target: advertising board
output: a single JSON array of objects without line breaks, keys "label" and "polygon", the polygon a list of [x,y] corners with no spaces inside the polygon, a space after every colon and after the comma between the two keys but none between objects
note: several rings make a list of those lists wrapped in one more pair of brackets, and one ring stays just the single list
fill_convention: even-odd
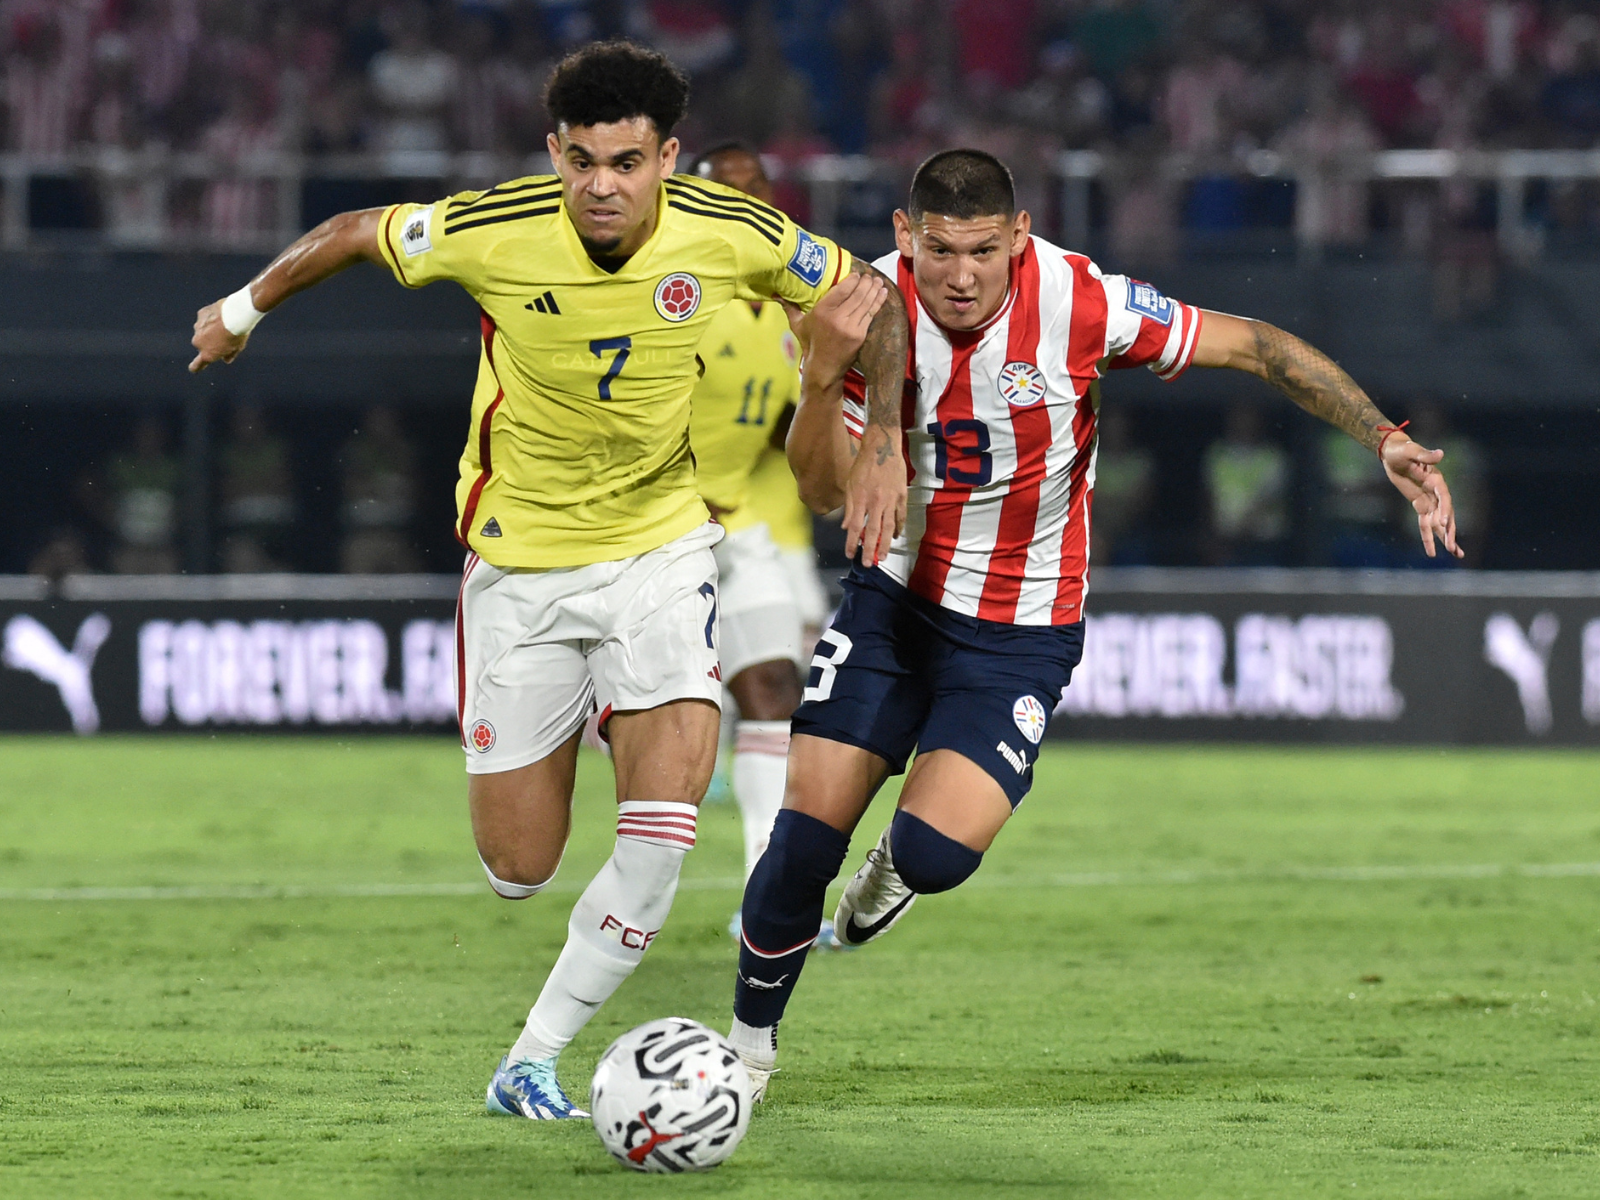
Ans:
[{"label": "advertising board", "polygon": [[[1556,574],[1123,569],[1100,572],[1091,591],[1084,658],[1058,708],[1050,735],[1065,738],[1492,744],[1600,744],[1600,575]],[[81,575],[52,588],[34,579],[0,580],[0,729],[76,732],[186,730],[456,731],[456,579],[444,576],[311,576],[113,577]]]}]

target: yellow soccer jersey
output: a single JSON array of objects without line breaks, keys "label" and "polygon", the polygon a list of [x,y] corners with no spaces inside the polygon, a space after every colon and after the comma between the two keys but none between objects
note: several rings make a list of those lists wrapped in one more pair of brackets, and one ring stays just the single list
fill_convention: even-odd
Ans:
[{"label": "yellow soccer jersey", "polygon": [[591,262],[562,206],[559,179],[541,175],[429,204],[392,206],[380,218],[380,244],[395,276],[408,287],[450,278],[465,287],[482,309],[482,343],[469,440],[460,462],[458,536],[486,561],[502,567],[565,567],[619,559],[654,549],[694,528],[708,517],[696,487],[688,435],[691,396],[700,373],[695,351],[716,314],[734,298],[782,298],[808,309],[850,269],[850,256],[828,240],[813,237],[776,210],[736,191],[706,181],[673,177],[660,189],[656,229],[644,246],[613,274]]},{"label": "yellow soccer jersey", "polygon": [[781,304],[769,302],[757,306],[738,301],[728,304],[712,321],[698,350],[706,370],[692,396],[690,441],[696,463],[698,488],[703,500],[725,514],[721,519],[731,530],[753,522],[740,520],[750,476],[771,440],[772,430],[786,407],[797,400],[799,348]]},{"label": "yellow soccer jersey", "polygon": [[750,476],[746,501],[736,516],[743,520],[738,526],[723,522],[733,528],[765,521],[775,543],[783,550],[809,550],[813,548],[812,514],[799,498],[797,485],[783,450],[768,449]]}]

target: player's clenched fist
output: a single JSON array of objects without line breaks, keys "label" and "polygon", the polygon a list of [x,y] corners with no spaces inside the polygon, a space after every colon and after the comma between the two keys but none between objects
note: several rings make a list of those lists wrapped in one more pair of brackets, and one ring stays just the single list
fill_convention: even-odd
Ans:
[{"label": "player's clenched fist", "polygon": [[838,383],[849,370],[866,339],[872,322],[887,298],[888,286],[880,276],[852,275],[846,277],[818,302],[811,313],[793,323],[796,334],[805,348],[805,369],[821,386],[830,387]]}]

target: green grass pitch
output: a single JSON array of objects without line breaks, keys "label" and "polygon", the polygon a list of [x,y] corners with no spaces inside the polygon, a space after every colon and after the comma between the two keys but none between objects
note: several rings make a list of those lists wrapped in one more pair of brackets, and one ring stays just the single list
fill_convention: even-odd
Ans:
[{"label": "green grass pitch", "polygon": [[[859,953],[813,957],[784,1028],[782,1071],[735,1158],[703,1177],[636,1177],[611,1163],[585,1121],[546,1126],[485,1116],[482,1091],[560,946],[570,902],[608,851],[613,823],[608,764],[582,761],[573,845],[551,893],[513,906],[483,888],[471,845],[458,750],[447,740],[0,739],[0,1197],[925,1197],[1600,1196],[1600,755],[1058,746],[1041,761],[1037,787],[968,887],[924,901],[887,939]],[[671,921],[643,966],[567,1053],[563,1078],[580,1095],[597,1054],[620,1032],[651,1017],[680,1013],[726,1028],[735,956],[724,928],[738,898],[740,835],[731,805],[708,806]],[[863,824],[848,872],[888,816],[884,797]]]}]

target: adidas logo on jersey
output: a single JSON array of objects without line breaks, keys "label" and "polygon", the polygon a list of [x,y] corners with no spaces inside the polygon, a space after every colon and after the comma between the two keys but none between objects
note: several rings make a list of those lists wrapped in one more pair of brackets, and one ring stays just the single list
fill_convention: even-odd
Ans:
[{"label": "adidas logo on jersey", "polygon": [[562,315],[552,291],[547,290],[542,296],[536,297],[531,303],[524,305],[527,310],[552,315]]},{"label": "adidas logo on jersey", "polygon": [[480,528],[480,536],[497,538],[503,536],[501,529],[494,517],[492,517]]},{"label": "adidas logo on jersey", "polygon": [[731,342],[725,344],[719,353],[718,357],[735,357],[736,353],[735,348]]}]

